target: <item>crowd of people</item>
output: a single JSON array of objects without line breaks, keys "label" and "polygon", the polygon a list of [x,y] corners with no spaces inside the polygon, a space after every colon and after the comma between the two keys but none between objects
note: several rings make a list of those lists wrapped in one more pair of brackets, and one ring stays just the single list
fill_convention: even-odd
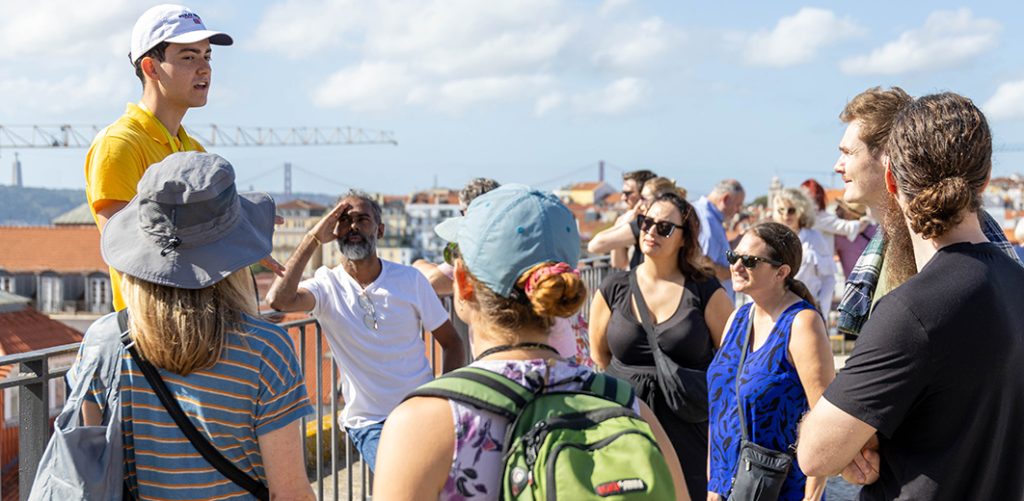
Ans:
[{"label": "crowd of people", "polygon": [[[676,499],[821,499],[829,475],[862,485],[861,499],[1024,499],[1024,309],[1019,308],[1024,275],[1019,253],[980,204],[991,173],[991,135],[985,117],[971,100],[951,92],[913,98],[899,88],[871,88],[853,98],[839,116],[846,125],[835,168],[846,188],[834,212],[826,207],[823,187],[812,181],[773,196],[765,220],[746,220],[731,242],[726,227],[743,219],[745,188],[729,178],[691,204],[675,181],[640,170],[623,178],[621,218],[589,242],[590,252],[609,253],[616,269],[592,292],[579,277],[580,237],[574,215],[553,195],[522,185],[475,179],[464,189],[462,215],[440,224],[435,232],[446,241],[445,262],[407,266],[378,258],[376,245],[385,230],[377,200],[352,190],[308,232],[283,267],[270,257],[275,203],[264,194],[237,192],[232,164],[205,151],[179,124],[187,109],[205,104],[210,79],[210,45],[231,45],[231,36],[206,29],[197,13],[181,6],[162,5],[145,12],[133,30],[130,57],[143,86],[142,100],[96,138],[86,160],[87,193],[113,279],[117,312],[99,320],[89,329],[67,381],[84,399],[76,423],[118,431],[117,493],[141,499],[313,499],[303,466],[298,419],[312,412],[295,352],[286,332],[259,317],[259,300],[248,266],[260,262],[278,273],[265,301],[279,311],[307,311],[317,320],[338,364],[345,407],[340,422],[373,473],[375,499],[511,499],[531,488],[558,492],[553,480],[607,474],[591,455],[548,464],[550,477],[505,466],[520,438],[521,418],[491,400],[490,389],[511,401],[596,393],[595,380],[612,408],[593,412],[617,418],[655,445],[652,455],[618,449],[622,469],[652,465],[649,478],[620,478],[595,486],[594,495],[634,500],[674,491]],[[440,391],[422,392],[435,379],[420,337],[427,330],[444,350],[443,370],[491,388],[469,399]],[[858,340],[846,365],[836,373],[827,333],[839,258],[845,280],[836,329]],[[332,243],[342,251],[341,265],[300,276],[314,252]],[[186,431],[144,369],[152,365],[199,435]],[[455,318],[469,326],[468,341],[459,336],[438,297],[451,294]],[[587,413],[562,416],[565,426],[599,426]],[[205,439],[222,457],[217,462],[199,448]],[[102,376],[103,357],[110,357],[114,380]],[[525,436],[542,443],[546,432],[540,426]],[[579,311],[590,297],[589,331]],[[37,476],[38,494],[55,483]]]}]

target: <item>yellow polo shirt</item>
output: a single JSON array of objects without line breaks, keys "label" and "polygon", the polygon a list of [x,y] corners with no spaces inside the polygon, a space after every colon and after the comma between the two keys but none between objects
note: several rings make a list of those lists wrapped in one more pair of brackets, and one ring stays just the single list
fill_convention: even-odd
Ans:
[{"label": "yellow polo shirt", "polygon": [[[136,195],[138,182],[149,166],[162,160],[171,153],[183,151],[206,151],[203,147],[186,133],[184,127],[179,127],[177,137],[172,137],[164,126],[149,110],[134,104],[128,104],[125,113],[117,121],[100,131],[94,139],[87,155],[85,165],[86,193],[92,216],[97,220],[96,213],[113,202],[128,202]],[[115,311],[125,307],[121,292],[120,275],[110,267],[111,286]]]}]

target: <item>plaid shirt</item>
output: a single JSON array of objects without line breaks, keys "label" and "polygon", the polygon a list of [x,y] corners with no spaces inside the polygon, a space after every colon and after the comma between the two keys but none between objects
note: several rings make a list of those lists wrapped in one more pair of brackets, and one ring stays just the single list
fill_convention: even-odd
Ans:
[{"label": "plaid shirt", "polygon": [[[842,300],[838,307],[839,315],[837,326],[839,332],[855,338],[870,315],[872,300],[882,267],[885,245],[882,231],[879,231],[864,250],[847,279]],[[979,212],[982,229],[986,237],[1001,250],[1007,254],[1016,262],[1024,266],[1014,250],[1012,244],[1008,242],[1001,227],[988,213],[983,210]]]}]

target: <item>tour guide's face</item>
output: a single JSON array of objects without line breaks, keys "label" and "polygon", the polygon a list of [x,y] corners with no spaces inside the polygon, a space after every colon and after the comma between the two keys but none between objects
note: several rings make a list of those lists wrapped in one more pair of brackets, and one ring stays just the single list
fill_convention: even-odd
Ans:
[{"label": "tour guide's face", "polygon": [[212,73],[210,61],[212,52],[210,46],[209,40],[203,40],[198,42],[186,44],[172,43],[166,48],[164,62],[153,60],[159,80],[155,83],[161,88],[163,96],[171,103],[184,109],[204,106],[207,102]]},{"label": "tour guide's face", "polygon": [[335,231],[340,251],[347,259],[355,261],[366,259],[375,255],[375,247],[377,239],[384,228],[377,222],[371,206],[367,203],[359,199],[348,199],[344,200],[351,205],[350,209],[342,214]]},{"label": "tour guide's face", "polygon": [[842,176],[845,185],[845,189],[843,197],[846,202],[863,204],[873,207],[880,206],[881,197],[888,196],[884,183],[884,168],[880,158],[872,154],[867,144],[860,139],[861,123],[858,119],[849,124],[839,145],[840,155],[834,167],[834,171]]}]

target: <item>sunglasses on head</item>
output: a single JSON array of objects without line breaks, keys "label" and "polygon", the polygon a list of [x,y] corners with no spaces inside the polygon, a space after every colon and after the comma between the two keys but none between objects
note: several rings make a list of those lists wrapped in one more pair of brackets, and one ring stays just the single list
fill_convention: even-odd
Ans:
[{"label": "sunglasses on head", "polygon": [[669,237],[676,228],[683,229],[683,225],[678,225],[668,221],[656,221],[650,217],[640,216],[638,219],[641,232],[648,233],[653,226],[657,234],[663,237]]},{"label": "sunglasses on head", "polygon": [[794,207],[779,207],[778,209],[777,207],[777,212],[781,215],[794,215],[797,213],[797,209]]},{"label": "sunglasses on head", "polygon": [[730,265],[735,264],[738,260],[746,269],[752,269],[756,268],[759,262],[763,262],[773,266],[782,266],[782,262],[767,258],[758,256],[738,254],[731,250],[726,252],[726,260]]},{"label": "sunglasses on head", "polygon": [[455,242],[449,242],[445,247],[443,251],[443,258],[446,263],[452,266],[456,265],[455,264],[455,260],[459,257],[459,253],[458,244]]}]

